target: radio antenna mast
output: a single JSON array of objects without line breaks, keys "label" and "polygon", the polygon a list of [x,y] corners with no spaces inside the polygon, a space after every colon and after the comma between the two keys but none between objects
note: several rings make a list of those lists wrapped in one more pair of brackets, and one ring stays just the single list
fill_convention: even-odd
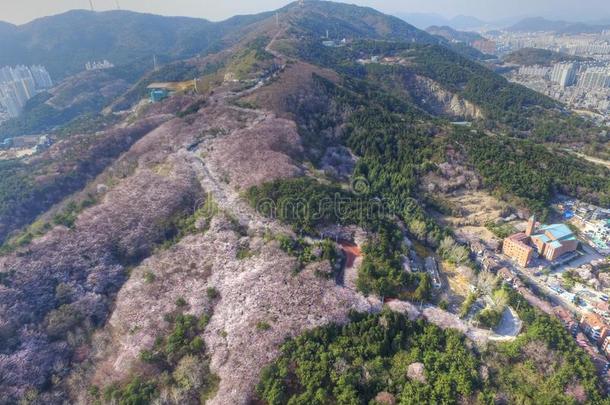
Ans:
[{"label": "radio antenna mast", "polygon": [[117,10],[121,10],[121,9],[120,5],[119,0],[116,0],[116,2]]},{"label": "radio antenna mast", "polygon": [[94,9],[93,0],[89,0],[91,11],[95,11]]}]

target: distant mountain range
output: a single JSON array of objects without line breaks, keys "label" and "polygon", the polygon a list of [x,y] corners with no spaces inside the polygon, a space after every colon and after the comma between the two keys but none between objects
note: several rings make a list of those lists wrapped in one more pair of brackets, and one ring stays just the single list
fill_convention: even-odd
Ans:
[{"label": "distant mountain range", "polygon": [[[55,79],[61,79],[83,70],[86,61],[107,59],[118,66],[140,60],[152,65],[153,56],[164,62],[216,51],[234,43],[247,34],[249,27],[271,16],[268,12],[252,16],[237,16],[221,22],[212,22],[202,19],[182,17],[167,17],[124,11],[96,12],[77,10],[54,16],[43,18],[18,26],[0,21],[0,41],[2,48],[0,55],[0,66],[22,64],[44,64]],[[539,17],[520,20],[510,19],[493,22],[484,21],[475,17],[461,15],[448,19],[436,14],[410,13],[397,16],[417,27],[426,28],[433,26],[433,34],[450,40],[457,32],[471,29],[505,27],[512,31],[551,31],[563,33],[596,32],[610,27],[599,21],[591,24],[549,20]],[[457,50],[473,57],[480,57],[468,49]],[[418,36],[427,35],[411,27],[411,34]],[[457,39],[467,44],[471,41]]]},{"label": "distant mountain range", "polygon": [[478,28],[488,25],[488,23],[475,17],[461,15],[448,19],[438,14],[430,13],[397,13],[396,16],[421,29],[425,29],[431,26],[449,26],[452,28],[460,30]]},{"label": "distant mountain range", "polygon": [[568,34],[589,33],[601,32],[606,29],[610,29],[610,17],[589,21],[580,22],[576,21],[555,20],[537,16],[529,17],[510,17],[492,21],[487,21],[471,16],[460,15],[449,19],[438,14],[430,13],[397,13],[398,17],[421,29],[444,27],[449,27],[455,30],[495,29],[503,29],[514,32],[527,32],[544,31]]},{"label": "distant mountain range", "polygon": [[551,20],[541,17],[534,17],[524,19],[506,28],[506,30],[514,32],[530,32],[543,31],[567,34],[590,33],[600,32],[606,29],[610,29],[610,22],[602,20],[594,22],[573,22],[558,20]]},{"label": "distant mountain range", "polygon": [[[258,28],[256,24],[274,15],[265,13],[249,16],[237,16],[221,22],[212,22],[202,19],[179,17],[168,17],[125,11],[96,12],[77,10],[54,16],[42,18],[20,26],[0,22],[0,41],[2,48],[0,55],[0,65],[33,64],[45,65],[54,79],[61,79],[84,70],[84,65],[89,61],[106,59],[118,66],[136,63],[152,68],[153,56],[163,63],[219,51],[236,43]],[[384,37],[390,39],[406,40],[442,44],[472,58],[480,58],[483,54],[467,46],[458,48],[441,37],[431,35],[395,17],[383,15]],[[330,27],[330,34],[335,37],[382,37],[368,26],[347,27],[346,22],[332,19],[326,26],[318,26],[322,37]],[[461,27],[481,21],[469,17],[455,17],[454,21]],[[376,15],[373,9],[367,9],[371,15]],[[327,8],[338,7],[331,4]]]},{"label": "distant mountain range", "polygon": [[168,17],[124,11],[96,12],[77,10],[54,16],[42,18],[20,26],[0,22],[0,41],[2,48],[0,55],[0,66],[20,64],[44,64],[54,78],[62,78],[83,70],[86,62],[92,60],[108,59],[117,66],[143,58],[152,59],[155,54],[161,59],[173,59],[184,58],[222,48],[222,41],[229,41],[230,34],[244,28],[248,25],[268,17],[266,13],[255,16],[239,16],[217,23],[201,19],[181,17]]},{"label": "distant mountain range", "polygon": [[430,34],[442,37],[450,41],[462,42],[467,44],[471,44],[475,41],[485,39],[481,35],[475,32],[463,31],[456,30],[449,26],[430,26],[425,30]]}]

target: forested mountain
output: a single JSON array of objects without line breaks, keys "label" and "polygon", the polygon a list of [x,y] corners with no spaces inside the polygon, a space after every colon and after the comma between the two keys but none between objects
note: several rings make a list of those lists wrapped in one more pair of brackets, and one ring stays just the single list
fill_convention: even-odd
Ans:
[{"label": "forested mountain", "polygon": [[[22,53],[33,62],[38,50],[54,65],[52,54],[66,57],[89,49],[91,59],[113,53],[122,65],[107,71],[73,75],[31,103],[23,117],[0,128],[9,136],[21,135],[20,131],[45,131],[54,144],[0,163],[0,403],[66,404],[208,404],[539,403],[606,403],[593,363],[562,325],[479,265],[466,242],[438,216],[463,210],[438,203],[435,178],[452,183],[447,192],[485,194],[512,212],[546,214],[549,201],[559,192],[605,206],[610,203],[610,170],[570,155],[565,149],[596,142],[606,148],[608,132],[571,114],[560,104],[540,94],[511,83],[473,59],[448,47],[447,42],[373,9],[321,1],[303,1],[269,13],[216,23],[117,12],[103,13],[73,12],[12,29],[12,43],[31,43]],[[481,290],[504,310],[509,304],[519,319],[519,329],[497,341],[487,318],[503,317],[497,308],[467,320],[473,301],[462,310],[445,302],[431,273],[419,270],[431,260],[460,273],[469,290]],[[149,102],[146,86],[154,81],[171,81],[176,91],[160,102]],[[137,63],[153,51],[174,60],[153,71]],[[79,28],[88,33],[79,44],[75,38]],[[76,15],[91,25],[78,26]],[[100,28],[112,21],[112,33]],[[19,58],[14,48],[5,58]]]},{"label": "forested mountain", "polygon": [[449,26],[431,26],[425,29],[427,32],[433,35],[441,36],[450,41],[456,41],[465,43],[470,44],[475,41],[484,39],[481,35],[475,32],[459,31],[454,29]]},{"label": "forested mountain", "polygon": [[4,35],[4,38],[8,38],[8,36],[13,34],[16,29],[15,25],[0,21],[0,35]]},{"label": "forested mountain", "polygon": [[512,52],[504,57],[505,62],[528,66],[536,65],[547,66],[551,66],[556,63],[571,61],[585,61],[587,58],[562,53],[544,49],[534,48],[523,48]]},{"label": "forested mountain", "polygon": [[293,5],[283,10],[298,19],[295,28],[301,28],[306,30],[312,35],[322,37],[328,32],[334,38],[339,40],[345,37],[386,39],[423,43],[439,43],[439,41],[424,31],[418,29],[398,18],[383,14],[371,8],[359,7],[346,7],[339,3],[319,1],[312,1],[307,4],[306,10],[300,10]]},{"label": "forested mountain", "polygon": [[49,17],[42,18],[20,26],[0,26],[0,41],[2,48],[0,55],[0,65],[31,64],[41,64],[46,66],[53,77],[59,79],[83,70],[86,62],[106,59],[117,65],[123,65],[142,59],[149,61],[156,55],[160,61],[185,58],[213,50],[218,51],[228,44],[222,44],[222,39],[250,24],[267,18],[266,13],[255,16],[239,16],[217,23],[195,18],[177,17],[167,17],[124,11],[95,12],[80,10]]},{"label": "forested mountain", "polygon": [[421,29],[425,29],[431,26],[448,26],[457,30],[467,30],[482,27],[491,24],[475,17],[462,15],[459,15],[449,19],[438,14],[422,13],[398,13],[396,15],[413,25]]},{"label": "forested mountain", "polygon": [[[247,16],[237,16],[221,22],[212,22],[200,19],[181,17],[167,17],[124,11],[95,12],[80,10],[35,20],[20,26],[3,23],[0,27],[0,41],[3,45],[3,51],[0,55],[0,65],[31,64],[44,64],[55,78],[62,78],[82,70],[86,61],[107,59],[116,65],[123,65],[144,58],[150,62],[155,54],[161,61],[180,59],[223,49],[235,41],[237,36],[244,35],[247,27],[270,17],[269,13]],[[311,12],[327,19],[324,27],[320,26],[317,34],[324,37],[327,29],[333,37],[352,36],[372,37],[411,41],[439,43],[437,39],[395,17],[384,15],[372,9],[363,9],[359,11],[348,11],[325,2],[311,2]],[[295,7],[289,6],[279,12]]]}]

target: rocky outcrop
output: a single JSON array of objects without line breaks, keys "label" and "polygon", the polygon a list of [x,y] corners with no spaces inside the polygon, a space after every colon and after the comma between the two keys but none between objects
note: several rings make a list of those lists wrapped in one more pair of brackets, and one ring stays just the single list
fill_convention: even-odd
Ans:
[{"label": "rocky outcrop", "polygon": [[427,111],[435,115],[441,115],[453,118],[470,119],[480,119],[484,118],[483,111],[477,106],[469,101],[450,91],[445,89],[438,83],[426,77],[416,75],[411,78],[409,89],[419,105]]}]

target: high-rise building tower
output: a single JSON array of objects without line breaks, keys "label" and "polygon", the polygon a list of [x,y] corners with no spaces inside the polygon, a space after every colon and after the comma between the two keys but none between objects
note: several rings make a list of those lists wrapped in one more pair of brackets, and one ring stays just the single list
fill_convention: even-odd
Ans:
[{"label": "high-rise building tower", "polygon": [[559,82],[560,86],[563,88],[570,86],[574,84],[576,80],[576,68],[574,64],[567,64],[562,70]]},{"label": "high-rise building tower", "polygon": [[576,80],[577,66],[573,63],[559,63],[554,65],[552,69],[550,75],[551,81],[558,83],[562,87],[567,87],[575,84]]},{"label": "high-rise building tower", "polygon": [[52,87],[53,83],[47,70],[42,66],[24,66],[21,65],[13,67],[4,67],[0,68],[0,104],[3,108],[1,109],[11,117],[17,117],[29,99],[33,97],[41,91]]}]

